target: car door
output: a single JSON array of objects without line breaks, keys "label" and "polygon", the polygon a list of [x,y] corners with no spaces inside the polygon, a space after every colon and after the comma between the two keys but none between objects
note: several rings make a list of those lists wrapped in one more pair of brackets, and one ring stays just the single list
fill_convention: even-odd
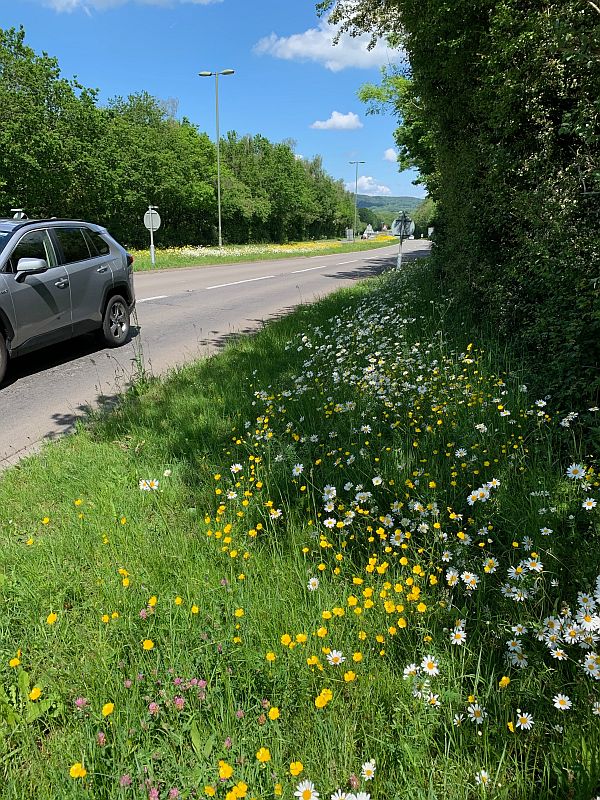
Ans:
[{"label": "car door", "polygon": [[[5,279],[7,283],[15,317],[14,336],[11,342],[11,349],[27,350],[45,346],[69,337],[72,333],[70,288],[67,271],[58,262],[53,244],[46,228],[26,231],[16,243],[6,263],[7,273]],[[17,264],[21,258],[35,258],[45,260],[48,265],[47,271],[37,274],[17,276]]]},{"label": "car door", "polygon": [[105,241],[100,241],[106,251],[100,254],[86,227],[72,224],[53,227],[53,233],[58,243],[59,256],[68,274],[71,288],[72,315],[74,334],[83,333],[100,327],[102,320],[102,310],[103,300],[113,280],[112,271],[108,261],[110,261],[110,249]]}]

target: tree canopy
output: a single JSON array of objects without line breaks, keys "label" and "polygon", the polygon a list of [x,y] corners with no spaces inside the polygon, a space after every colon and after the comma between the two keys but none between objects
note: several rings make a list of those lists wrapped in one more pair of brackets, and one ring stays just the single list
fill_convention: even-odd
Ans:
[{"label": "tree canopy", "polygon": [[[8,215],[11,207],[23,207],[29,216],[50,216],[84,218],[106,225],[116,237],[131,247],[147,244],[147,233],[141,220],[149,204],[158,205],[163,223],[159,238],[162,245],[213,243],[217,239],[216,144],[187,119],[175,119],[176,100],[161,101],[145,92],[112,99],[106,106],[99,105],[97,92],[61,76],[57,60],[45,54],[39,55],[26,45],[24,29],[0,30],[0,215]],[[352,224],[353,200],[342,184],[325,173],[319,156],[309,161],[295,157],[292,142],[274,143],[261,136],[239,136],[233,131],[221,140],[222,169],[221,173],[223,233],[226,242],[276,241],[337,236]]]}]

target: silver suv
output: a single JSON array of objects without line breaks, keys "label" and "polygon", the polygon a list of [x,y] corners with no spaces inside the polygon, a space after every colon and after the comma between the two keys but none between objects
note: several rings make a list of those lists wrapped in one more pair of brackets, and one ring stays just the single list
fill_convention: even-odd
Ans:
[{"label": "silver suv", "polygon": [[86,333],[97,330],[107,345],[113,347],[124,344],[129,334],[131,313],[135,303],[132,269],[133,258],[110,235],[105,228],[88,222],[52,219],[44,220],[0,219],[0,383],[5,376],[8,359]]}]

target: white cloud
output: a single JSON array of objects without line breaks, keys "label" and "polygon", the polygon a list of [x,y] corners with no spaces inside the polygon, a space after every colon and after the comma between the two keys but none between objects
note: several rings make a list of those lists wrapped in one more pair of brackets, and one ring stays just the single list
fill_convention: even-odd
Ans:
[{"label": "white cloud", "polygon": [[[370,176],[360,176],[358,179],[357,186],[358,192],[364,194],[373,196],[390,195],[392,194],[390,187],[380,184],[378,184],[374,178]],[[346,190],[354,193],[355,189],[355,182],[346,182]]]},{"label": "white cloud", "polygon": [[323,121],[318,120],[311,124],[310,128],[322,130],[351,130],[363,127],[358,115],[352,112],[344,114],[334,110],[329,119]]},{"label": "white cloud", "polygon": [[389,148],[385,150],[384,155],[384,160],[392,162],[396,163],[397,159],[397,155],[396,151],[392,148]]},{"label": "white cloud", "polygon": [[204,5],[223,2],[223,0],[42,0],[43,4],[59,12],[72,12],[78,10],[82,10],[89,14],[91,10],[104,10],[131,2],[142,4],[158,6],[170,6],[180,3]]},{"label": "white cloud", "polygon": [[368,50],[369,36],[352,37],[346,34],[341,36],[337,45],[332,44],[337,29],[328,23],[327,19],[322,19],[318,28],[311,28],[301,33],[293,34],[287,37],[273,33],[259,40],[253,49],[255,53],[261,55],[268,54],[280,59],[306,61],[313,61],[324,65],[327,69],[336,72],[349,67],[374,68],[399,60],[400,55],[399,51],[392,51],[382,43],[378,43],[372,50]]}]

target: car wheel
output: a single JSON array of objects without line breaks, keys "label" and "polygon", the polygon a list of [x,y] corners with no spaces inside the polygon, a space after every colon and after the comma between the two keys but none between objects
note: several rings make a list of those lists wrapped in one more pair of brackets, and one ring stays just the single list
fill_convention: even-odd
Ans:
[{"label": "car wheel", "polygon": [[4,334],[0,330],[0,383],[1,385],[6,374],[8,363],[8,355],[5,338]]},{"label": "car wheel", "polygon": [[102,335],[106,344],[111,347],[116,347],[124,344],[127,339],[130,328],[130,314],[128,306],[123,297],[119,295],[115,295],[109,299],[103,318],[102,331]]}]

